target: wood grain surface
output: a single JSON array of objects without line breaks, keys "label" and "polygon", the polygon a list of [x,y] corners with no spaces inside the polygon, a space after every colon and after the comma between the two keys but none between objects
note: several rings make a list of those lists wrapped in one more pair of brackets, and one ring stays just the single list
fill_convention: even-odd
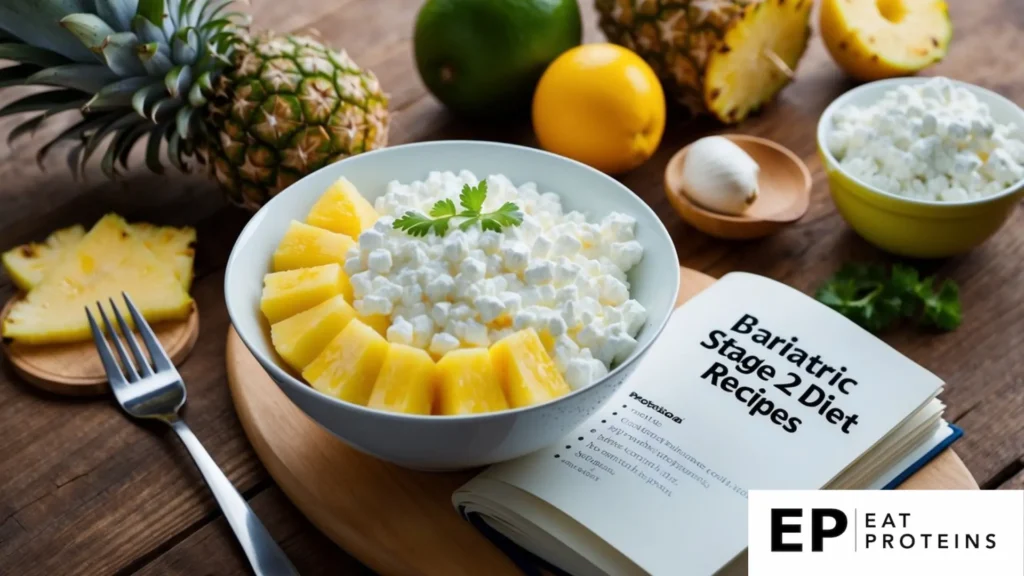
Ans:
[{"label": "wood grain surface", "polygon": [[[519,573],[514,565],[455,512],[450,495],[476,472],[429,473],[407,470],[356,451],[333,436],[289,401],[232,329],[227,336],[227,375],[238,417],[255,451],[279,487],[298,508],[323,533],[370,568],[384,574],[420,573],[431,576],[477,575],[512,576]],[[954,452],[948,449],[902,484],[900,489],[977,489],[977,484]],[[681,305],[714,282],[712,277],[683,267],[677,304]]]},{"label": "wood grain surface", "polygon": [[[0,376],[0,573],[23,576],[63,574],[247,574],[247,567],[215,504],[181,446],[169,431],[130,423],[108,400],[67,400],[37,390],[19,380],[5,361]],[[757,117],[725,130],[708,119],[686,120],[673,112],[659,151],[648,163],[620,179],[663,217],[684,265],[718,276],[735,269],[764,274],[809,293],[845,260],[894,261],[859,238],[843,222],[831,202],[815,148],[814,126],[828,102],[855,85],[833,64],[816,34],[793,83]],[[202,312],[201,333],[194,351],[181,370],[190,391],[186,419],[233,482],[253,504],[304,574],[359,573],[359,565],[321,535],[283,498],[250,448],[232,407],[224,371],[224,347],[228,321],[223,302],[223,271],[232,243],[250,215],[224,205],[214,184],[201,175],[151,175],[141,165],[141,150],[134,155],[136,168],[116,182],[108,182],[94,165],[79,182],[67,174],[62,154],[55,154],[40,171],[33,160],[38,147],[61,128],[59,121],[42,129],[33,143],[0,148],[0,249],[42,238],[55,228],[76,223],[90,224],[112,209],[131,219],[197,226],[199,237],[194,295]],[[1024,215],[1019,209],[999,233],[968,255],[936,262],[911,262],[926,272],[951,277],[960,283],[965,322],[955,333],[937,334],[907,329],[886,335],[885,341],[947,381],[948,417],[966,430],[955,450],[983,488],[1024,488]],[[813,185],[810,209],[797,224],[769,238],[743,242],[718,241],[689,227],[672,212],[662,188],[663,169],[674,152],[697,138],[722,131],[746,133],[772,139],[792,149],[812,169]],[[410,38],[419,0],[251,0],[254,25],[284,31],[318,31],[323,40],[348,51],[357,62],[374,70],[391,96],[391,143],[456,138],[499,140],[535,145],[528,123],[493,128],[454,119],[426,91],[416,74]],[[949,1],[956,36],[944,62],[926,72],[976,83],[1024,104],[1024,33],[1024,14],[1017,0]],[[581,0],[587,41],[601,41],[591,0]],[[0,143],[19,118],[0,118]],[[14,291],[8,279],[0,276],[0,298],[5,301]],[[17,96],[5,93],[0,105]]]}]

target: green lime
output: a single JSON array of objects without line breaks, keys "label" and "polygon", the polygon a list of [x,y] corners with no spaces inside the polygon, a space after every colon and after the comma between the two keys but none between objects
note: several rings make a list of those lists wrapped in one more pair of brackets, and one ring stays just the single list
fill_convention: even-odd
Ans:
[{"label": "green lime", "polygon": [[565,51],[580,44],[582,37],[581,17],[576,0],[428,0],[418,13],[414,38],[415,55],[419,74],[430,91],[455,113],[473,118],[505,116],[528,111],[534,88],[549,63]]}]

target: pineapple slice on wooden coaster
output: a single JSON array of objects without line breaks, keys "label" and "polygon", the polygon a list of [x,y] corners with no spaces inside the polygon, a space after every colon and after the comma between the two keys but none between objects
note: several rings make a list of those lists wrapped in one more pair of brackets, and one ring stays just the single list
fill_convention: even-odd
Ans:
[{"label": "pineapple slice on wooden coaster", "polygon": [[161,226],[145,223],[132,223],[131,227],[133,232],[157,257],[161,262],[172,262],[175,274],[181,282],[186,291],[190,289],[193,278],[193,265],[195,253],[196,231],[190,227],[179,228],[168,226]]},{"label": "pineapple slice on wooden coaster", "polygon": [[807,47],[811,31],[808,23],[813,0],[765,1],[746,5],[722,37],[721,43],[708,58],[704,82],[704,97],[709,110],[720,120],[730,124],[740,122],[752,113],[756,112],[793,79],[794,70]]},{"label": "pineapple slice on wooden coaster", "polygon": [[496,343],[490,349],[490,355],[501,382],[502,388],[510,406],[516,408],[542,403],[567,394],[571,391],[545,349],[541,339],[532,327],[507,336]]},{"label": "pineapple slice on wooden coaster", "polygon": [[437,367],[430,355],[424,350],[401,344],[391,343],[368,402],[368,407],[377,409],[403,413],[429,415],[432,409],[437,377]]},{"label": "pineapple slice on wooden coaster", "polygon": [[490,412],[507,410],[509,406],[501,388],[500,381],[487,348],[469,348],[450,351],[441,358],[437,364],[439,377],[435,405],[435,414],[452,415]]},{"label": "pineapple slice on wooden coaster", "polygon": [[192,300],[171,267],[159,260],[132,231],[130,227],[121,217],[110,214],[101,219],[66,257],[62,258],[24,298],[13,306],[3,325],[3,336],[20,342],[41,344],[86,340],[91,337],[84,308],[113,297],[127,317],[127,312],[119,295],[123,291],[129,294],[145,318],[151,322],[186,318],[192,310]]},{"label": "pineapple slice on wooden coaster", "polygon": [[[31,243],[16,247],[3,254],[3,265],[17,287],[24,291],[29,291],[41,282],[46,272],[58,263],[62,257],[74,248],[84,237],[86,233],[82,226],[78,225],[55,231],[42,243]],[[145,223],[129,224],[133,234],[141,240],[161,262],[173,262],[175,274],[179,279],[186,291],[190,289],[193,277],[194,246],[196,239],[196,231],[189,227],[181,228],[157,226]]]},{"label": "pineapple slice on wooden coaster", "polygon": [[312,208],[306,219],[308,224],[335,232],[347,235],[356,240],[360,233],[373,225],[378,218],[378,214],[369,201],[364,198],[350,181],[342,177],[329,187]]},{"label": "pineapple slice on wooden coaster", "polygon": [[28,243],[11,249],[2,254],[2,261],[5,269],[16,286],[23,291],[28,291],[41,282],[47,270],[52,269],[69,250],[79,243],[86,234],[84,227],[80,225],[58,230],[49,235],[42,243]]}]

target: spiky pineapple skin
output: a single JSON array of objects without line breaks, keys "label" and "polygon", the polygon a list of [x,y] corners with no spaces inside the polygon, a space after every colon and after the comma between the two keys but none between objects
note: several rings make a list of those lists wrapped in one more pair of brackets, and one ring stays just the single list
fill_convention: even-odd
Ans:
[{"label": "spiky pineapple skin", "polygon": [[[723,122],[732,124],[743,120],[747,114],[757,111],[757,106],[738,114],[713,102],[717,90],[706,83],[708,70],[716,60],[724,59],[731,49],[726,43],[727,35],[752,15],[754,9],[763,4],[791,5],[798,2],[809,8],[813,0],[706,0],[594,0],[599,14],[599,26],[609,40],[635,51],[649,63],[659,77],[667,94],[694,115],[712,113]],[[811,30],[806,26],[802,26],[804,50]],[[770,100],[780,89],[773,89],[765,100]]]},{"label": "spiky pineapple skin", "polygon": [[343,52],[333,51],[309,37],[263,33],[252,37],[241,36],[232,57],[232,64],[218,80],[204,121],[208,135],[198,147],[210,170],[234,202],[252,208],[260,207],[274,195],[303,176],[339,159],[386,146],[389,121],[387,99],[373,73],[362,69]]}]

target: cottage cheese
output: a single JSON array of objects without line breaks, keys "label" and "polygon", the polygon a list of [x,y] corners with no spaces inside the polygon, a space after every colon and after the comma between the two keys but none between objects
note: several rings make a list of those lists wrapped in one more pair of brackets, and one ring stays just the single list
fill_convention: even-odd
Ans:
[{"label": "cottage cheese", "polygon": [[444,236],[414,237],[392,227],[395,220],[411,210],[426,214],[438,200],[451,199],[457,204],[463,185],[475,186],[479,181],[475,174],[464,172],[431,172],[426,180],[404,184],[393,181],[375,206],[381,217],[372,228],[362,233],[344,264],[353,288],[355,309],[362,315],[388,315],[391,320],[387,340],[426,349],[437,357],[461,347],[486,347],[514,331],[531,327],[553,342],[553,360],[571,388],[583,387],[604,376],[612,365],[623,360],[637,347],[636,335],[646,320],[646,309],[630,296],[626,272],[642,259],[644,249],[635,238],[635,219],[616,212],[593,224],[579,211],[564,212],[558,194],[539,191],[532,182],[517,187],[503,175],[487,176],[488,192],[483,211],[492,211],[506,202],[515,202],[523,212],[523,223],[498,233],[474,227],[464,232],[452,225]]},{"label": "cottage cheese", "polygon": [[916,199],[936,201],[962,201],[996,194],[1024,178],[1024,132],[1013,123],[1001,123],[993,119],[989,107],[980,101],[968,90],[944,78],[936,78],[923,83],[901,86],[886,93],[877,103],[866,107],[848,106],[835,111],[826,144],[848,174],[885,191]]}]

